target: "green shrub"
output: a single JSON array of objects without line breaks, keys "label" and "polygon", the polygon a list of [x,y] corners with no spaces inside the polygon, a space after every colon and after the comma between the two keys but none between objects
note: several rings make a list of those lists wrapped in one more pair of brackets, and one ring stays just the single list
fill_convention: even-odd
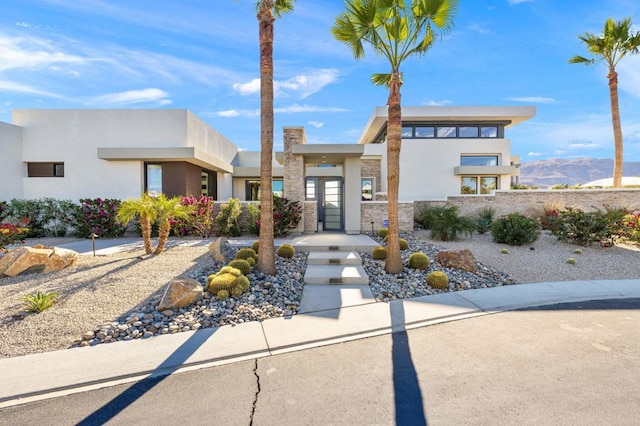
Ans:
[{"label": "green shrub", "polygon": [[252,247],[251,247],[254,251],[255,253],[259,253],[259,241],[255,241],[252,245]]},{"label": "green shrub", "polygon": [[464,234],[471,236],[475,228],[474,220],[468,217],[459,216],[458,211],[458,207],[453,205],[438,207],[432,207],[430,222],[431,237],[443,241],[453,241],[458,239],[459,235]]},{"label": "green shrub", "polygon": [[294,247],[288,244],[282,244],[277,250],[278,257],[279,256],[285,258],[291,258],[295,255],[295,251]]},{"label": "green shrub", "polygon": [[491,232],[495,242],[518,246],[534,243],[540,235],[539,226],[537,220],[519,213],[513,213],[504,217],[500,217],[494,221],[491,227]]},{"label": "green shrub", "polygon": [[30,294],[26,295],[22,298],[24,305],[25,309],[29,312],[41,312],[50,307],[56,302],[58,296],[58,292],[53,291],[53,292],[46,293],[39,291],[35,294]]},{"label": "green shrub", "polygon": [[24,238],[36,238],[46,236],[47,232],[46,228],[47,220],[43,207],[43,200],[35,199],[12,199],[8,204],[4,214],[7,222],[22,225],[29,229]]},{"label": "green shrub", "polygon": [[616,232],[615,226],[610,217],[605,213],[599,210],[591,212],[586,212],[577,208],[567,208],[559,213],[559,217],[560,225],[557,234],[559,240],[575,243],[584,246],[588,246],[596,242],[605,243],[611,243]]},{"label": "green shrub", "polygon": [[492,207],[484,207],[476,213],[474,220],[475,224],[475,230],[480,234],[484,234],[489,231],[494,219],[495,215],[495,209]]},{"label": "green shrub", "polygon": [[122,201],[115,199],[105,199],[97,198],[95,199],[80,199],[80,206],[73,212],[73,225],[75,235],[82,238],[89,238],[93,232],[100,237],[120,237],[126,232],[126,224],[117,223],[116,216]]},{"label": "green shrub", "polygon": [[[235,268],[241,271],[241,273],[247,275],[251,273],[252,267],[250,263],[246,260],[242,259],[235,259],[230,262],[229,262],[228,266]],[[254,258],[249,258],[252,259]]]},{"label": "green shrub", "polygon": [[[260,210],[258,203],[249,203],[246,205],[248,232],[255,235],[259,235]],[[254,249],[256,252],[258,250]]]},{"label": "green shrub", "polygon": [[386,228],[382,228],[377,232],[378,237],[382,238],[386,238],[388,235],[388,229]]},{"label": "green shrub", "polygon": [[55,237],[63,237],[66,235],[68,228],[73,222],[74,215],[77,210],[78,206],[69,200],[59,200],[51,198],[43,198],[41,202],[42,213],[43,219],[46,225],[46,233]]},{"label": "green shrub", "polygon": [[226,203],[222,204],[220,211],[216,217],[216,221],[220,228],[219,235],[223,236],[233,237],[241,235],[238,221],[242,208],[239,199],[235,198],[229,198]]},{"label": "green shrub", "polygon": [[383,260],[386,259],[387,251],[386,252],[386,247],[382,246],[378,246],[373,249],[372,254],[373,259],[379,260]]},{"label": "green shrub", "polygon": [[[274,195],[273,200],[273,223],[274,237],[279,238],[289,236],[290,231],[296,228],[302,218],[302,208],[299,202],[290,200],[286,198]],[[254,221],[256,232],[259,236],[260,222],[260,216],[258,213]]]},{"label": "green shrub", "polygon": [[426,275],[426,281],[429,286],[437,289],[444,290],[448,288],[448,281],[449,283],[448,277],[444,272],[440,271],[433,271]]},{"label": "green shrub", "polygon": [[249,248],[241,248],[236,254],[235,258],[237,259],[241,259],[245,260],[251,257],[252,258],[257,262],[258,258],[257,254],[253,249]]},{"label": "green shrub", "polygon": [[408,266],[412,269],[425,270],[429,267],[430,263],[429,257],[425,254],[421,252],[416,252],[411,254],[408,260]]},{"label": "green shrub", "polygon": [[442,207],[434,206],[425,206],[418,207],[418,209],[414,217],[414,221],[418,223],[425,229],[430,229],[436,216],[436,215],[440,214]]},{"label": "green shrub", "polygon": [[400,238],[399,240],[399,244],[400,250],[407,250],[409,247],[408,241],[406,239]]}]

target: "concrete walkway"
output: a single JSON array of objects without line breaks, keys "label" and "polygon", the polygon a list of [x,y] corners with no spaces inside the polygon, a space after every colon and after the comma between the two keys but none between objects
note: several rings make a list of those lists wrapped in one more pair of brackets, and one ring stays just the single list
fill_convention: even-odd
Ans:
[{"label": "concrete walkway", "polygon": [[0,375],[3,385],[0,389],[0,408],[42,399],[139,380],[151,376],[159,376],[206,367],[352,340],[435,324],[528,307],[578,301],[640,297],[640,279],[611,281],[583,281],[528,284],[448,293],[383,303],[373,303],[296,315],[290,318],[283,318],[176,334],[126,342],[118,342],[19,357],[0,359]]}]

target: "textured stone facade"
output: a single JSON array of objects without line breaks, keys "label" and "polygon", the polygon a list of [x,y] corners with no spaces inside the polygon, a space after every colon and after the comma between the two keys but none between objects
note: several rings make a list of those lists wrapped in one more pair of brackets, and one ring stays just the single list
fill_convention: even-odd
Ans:
[{"label": "textured stone facade", "polygon": [[586,211],[592,211],[598,208],[602,209],[606,206],[617,207],[624,207],[634,210],[640,209],[640,189],[616,189],[588,190],[549,190],[545,191],[531,190],[507,191],[496,191],[495,195],[477,196],[449,196],[446,201],[419,201],[415,203],[417,209],[425,205],[439,205],[452,204],[458,206],[461,215],[472,215],[484,207],[491,207],[495,209],[498,216],[508,214],[513,212],[530,213],[540,209],[547,205],[552,205],[579,208]]},{"label": "textured stone facade", "polygon": [[304,233],[316,233],[318,226],[317,201],[306,201],[304,204],[304,210],[303,214],[304,218]]},{"label": "textured stone facade", "polygon": [[[383,226],[383,220],[387,218],[387,202],[371,201],[373,202],[363,202],[361,205],[361,233],[371,232],[373,221],[373,228],[375,232],[384,227]],[[414,222],[414,203],[410,202],[400,202],[398,205],[399,219],[399,231],[409,231],[413,230]]]},{"label": "textured stone facade", "polygon": [[[294,155],[291,150],[294,145],[307,143],[304,128],[300,127],[284,127],[284,177],[283,181],[284,191],[284,196],[290,200],[299,202],[304,210],[305,200],[305,165],[303,155]],[[301,220],[298,227],[291,232],[295,233],[302,233],[305,228],[305,221]]]},{"label": "textured stone facade", "polygon": [[368,178],[373,177],[375,180],[375,192],[381,192],[381,159],[361,159],[361,178]]}]

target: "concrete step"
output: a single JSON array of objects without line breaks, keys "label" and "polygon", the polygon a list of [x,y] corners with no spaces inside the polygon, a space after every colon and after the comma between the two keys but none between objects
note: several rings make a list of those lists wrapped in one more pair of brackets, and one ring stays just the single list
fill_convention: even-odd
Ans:
[{"label": "concrete step", "polygon": [[305,285],[302,294],[299,313],[311,313],[343,308],[371,303],[375,303],[376,301],[368,285],[342,285],[338,286],[318,285]]},{"label": "concrete step", "polygon": [[365,285],[369,283],[369,278],[361,265],[308,265],[305,272],[304,279],[305,284],[316,284],[320,285],[324,284],[331,285],[349,284],[350,285]]},{"label": "concrete step", "polygon": [[308,254],[307,261],[307,265],[362,265],[362,258],[357,252],[351,251],[313,251]]}]

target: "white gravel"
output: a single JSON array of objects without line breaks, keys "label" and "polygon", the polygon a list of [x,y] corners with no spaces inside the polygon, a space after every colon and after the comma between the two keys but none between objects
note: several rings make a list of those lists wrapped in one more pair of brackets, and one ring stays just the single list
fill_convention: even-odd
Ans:
[{"label": "white gravel", "polygon": [[[208,254],[206,245],[191,246],[172,246],[159,256],[139,258],[144,252],[139,250],[105,256],[81,256],[77,264],[65,270],[46,275],[34,274],[0,279],[0,357],[9,357],[68,348],[79,341],[82,335],[103,325],[135,313],[148,300],[158,298],[169,280],[178,276],[187,276],[214,266],[214,262]],[[583,247],[557,242],[555,237],[545,234],[531,246],[514,247],[493,243],[490,235],[475,235],[470,239],[454,242],[431,241],[427,232],[419,231],[416,236],[439,245],[446,249],[470,249],[478,261],[499,271],[505,272],[518,283],[576,280],[619,279],[640,279],[640,248],[635,246],[602,248],[598,246]],[[22,296],[39,291],[55,291],[60,293],[59,302],[54,307],[39,314],[26,314],[22,307]],[[575,267],[566,263],[569,257],[576,259]],[[501,249],[507,247],[510,254],[501,254]],[[582,249],[583,254],[574,254],[576,248]],[[37,241],[46,245],[51,241]]]}]

